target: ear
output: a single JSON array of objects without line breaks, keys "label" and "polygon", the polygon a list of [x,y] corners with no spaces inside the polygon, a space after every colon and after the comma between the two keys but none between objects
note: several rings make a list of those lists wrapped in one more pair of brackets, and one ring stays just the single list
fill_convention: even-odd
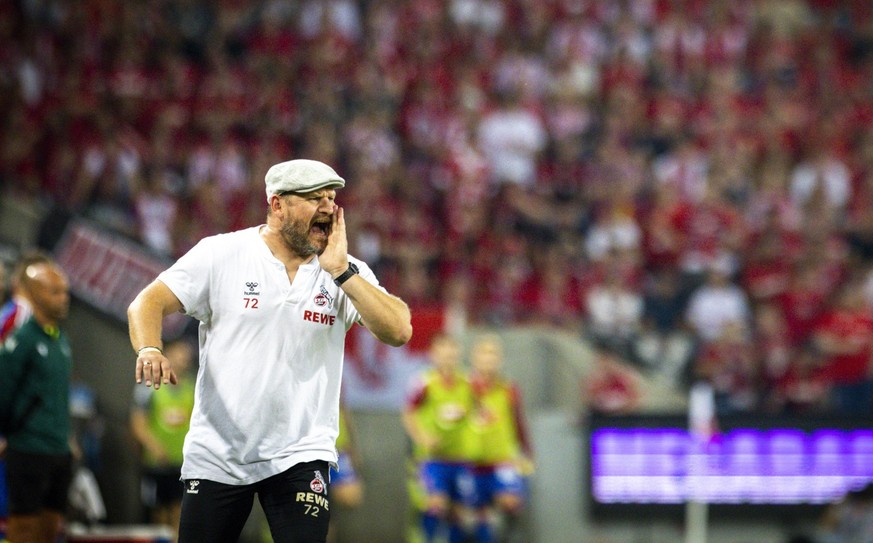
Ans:
[{"label": "ear", "polygon": [[271,213],[275,215],[281,212],[283,206],[282,197],[274,194],[270,196],[269,206]]}]

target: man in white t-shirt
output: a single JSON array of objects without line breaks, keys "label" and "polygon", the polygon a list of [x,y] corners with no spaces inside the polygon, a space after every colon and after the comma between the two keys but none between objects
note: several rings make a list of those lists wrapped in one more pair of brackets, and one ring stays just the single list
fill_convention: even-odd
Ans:
[{"label": "man in white t-shirt", "polygon": [[347,237],[343,209],[335,204],[336,190],[346,183],[328,164],[300,158],[272,166],[266,175],[267,224],[203,239],[139,294],[129,307],[130,339],[137,353],[135,380],[156,388],[177,382],[172,366],[161,350],[161,326],[163,317],[179,310],[199,320],[200,356],[192,418],[185,441],[182,474],[184,489],[179,542],[235,542],[250,512],[254,496],[257,492],[276,543],[325,541],[329,522],[328,468],[338,460],[334,442],[338,432],[339,402],[345,333],[358,322],[387,345],[403,346],[413,334],[408,305],[382,288],[367,264],[347,254]]}]

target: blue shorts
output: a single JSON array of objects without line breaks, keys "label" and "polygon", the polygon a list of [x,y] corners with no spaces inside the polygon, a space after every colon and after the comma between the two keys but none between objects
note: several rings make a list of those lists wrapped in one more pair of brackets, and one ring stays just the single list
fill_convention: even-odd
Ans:
[{"label": "blue shorts", "polygon": [[475,500],[475,481],[470,467],[464,463],[435,461],[423,461],[419,467],[419,479],[427,495],[434,495],[441,494],[446,495],[452,500],[471,505]]},{"label": "blue shorts", "polygon": [[495,466],[477,467],[474,473],[476,493],[473,505],[479,507],[490,504],[498,494],[512,494],[524,499],[526,492],[525,479],[513,464],[500,464]]},{"label": "blue shorts", "polygon": [[337,470],[332,467],[330,469],[330,485],[337,487],[346,484],[351,484],[358,481],[358,476],[350,457],[347,453],[340,452],[338,456],[338,462],[339,470]]}]

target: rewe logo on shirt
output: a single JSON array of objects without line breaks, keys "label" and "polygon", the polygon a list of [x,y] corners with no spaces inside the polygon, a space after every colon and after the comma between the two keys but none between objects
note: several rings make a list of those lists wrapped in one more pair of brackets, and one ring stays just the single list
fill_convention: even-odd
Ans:
[{"label": "rewe logo on shirt", "polygon": [[331,315],[309,310],[305,310],[303,314],[303,319],[306,321],[322,324],[330,326],[334,325],[336,319],[336,315]]}]

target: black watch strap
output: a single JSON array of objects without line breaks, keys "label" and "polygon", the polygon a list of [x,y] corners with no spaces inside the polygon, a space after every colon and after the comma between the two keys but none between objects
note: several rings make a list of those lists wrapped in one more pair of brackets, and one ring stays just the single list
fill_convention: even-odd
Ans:
[{"label": "black watch strap", "polygon": [[334,283],[338,286],[340,286],[353,276],[359,273],[358,267],[353,263],[350,262],[348,269],[339,276],[334,279]]}]

